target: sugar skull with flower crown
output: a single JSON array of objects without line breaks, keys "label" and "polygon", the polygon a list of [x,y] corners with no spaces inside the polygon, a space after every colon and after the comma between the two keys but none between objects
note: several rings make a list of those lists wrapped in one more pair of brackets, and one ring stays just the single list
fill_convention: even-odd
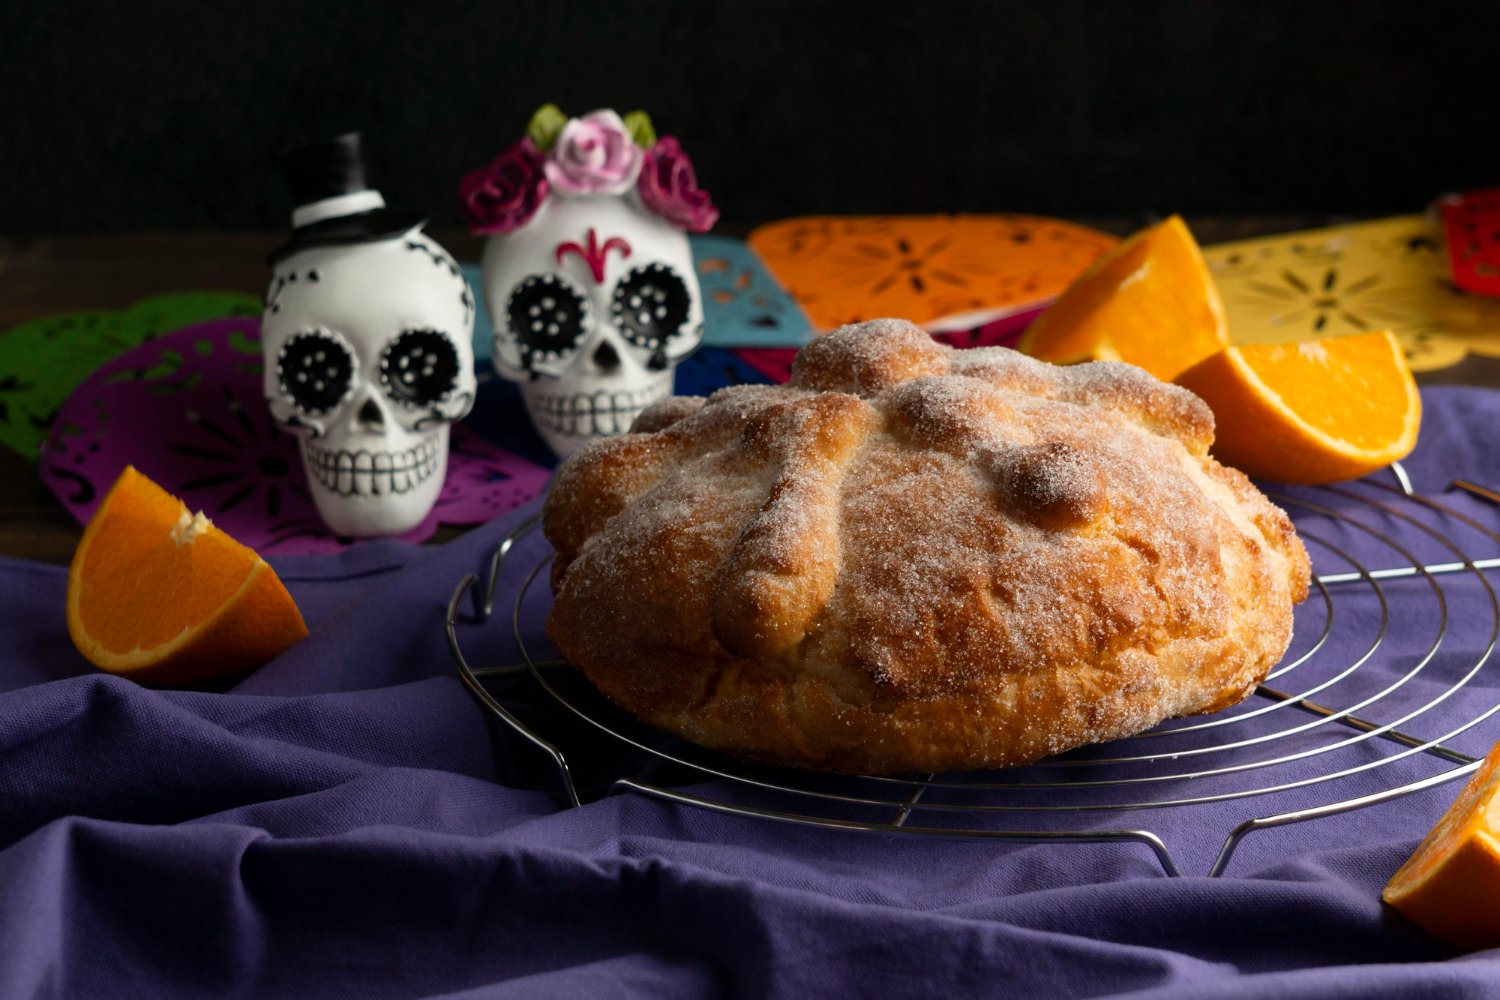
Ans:
[{"label": "sugar skull with flower crown", "polygon": [[644,407],[672,393],[675,367],[698,348],[703,338],[703,309],[686,232],[707,232],[718,216],[675,137],[657,137],[646,114],[599,110],[571,119],[549,104],[535,114],[524,137],[486,167],[463,178],[460,193],[472,233],[488,236],[482,259],[483,291],[494,328],[493,365],[500,376],[518,382],[533,424],[555,453],[564,457],[592,438],[625,431]]}]

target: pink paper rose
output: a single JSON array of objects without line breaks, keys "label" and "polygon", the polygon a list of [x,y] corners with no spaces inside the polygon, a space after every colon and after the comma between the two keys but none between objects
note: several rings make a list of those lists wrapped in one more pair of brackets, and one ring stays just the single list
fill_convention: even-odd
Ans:
[{"label": "pink paper rose", "polygon": [[701,233],[709,230],[717,220],[718,212],[709,195],[698,187],[695,172],[689,159],[675,137],[663,136],[645,155],[645,163],[639,179],[638,191],[645,207],[683,229]]},{"label": "pink paper rose", "polygon": [[635,182],[642,159],[642,152],[633,140],[620,117],[614,111],[602,110],[569,121],[563,126],[544,164],[547,179],[557,190],[577,194],[603,193],[620,194]]},{"label": "pink paper rose", "polygon": [[471,232],[476,235],[488,235],[513,231],[529,221],[546,198],[548,183],[543,171],[543,156],[528,136],[510,147],[488,166],[464,176],[460,184],[462,208]]}]

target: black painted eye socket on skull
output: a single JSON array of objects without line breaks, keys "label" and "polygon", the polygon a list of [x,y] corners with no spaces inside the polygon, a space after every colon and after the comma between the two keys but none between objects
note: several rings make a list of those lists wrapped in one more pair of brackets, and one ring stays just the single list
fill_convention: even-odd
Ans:
[{"label": "black painted eye socket on skull", "polygon": [[614,321],[628,339],[641,347],[654,347],[680,331],[689,318],[691,299],[687,285],[675,270],[662,263],[653,263],[632,270],[615,286],[611,308]]},{"label": "black painted eye socket on skull", "polygon": [[427,406],[445,399],[457,383],[460,362],[458,351],[450,338],[440,331],[427,329],[405,330],[387,346],[381,358],[379,378],[384,390],[396,403],[410,408]]},{"label": "black painted eye socket on skull", "polygon": [[572,349],[580,338],[589,331],[591,323],[588,301],[563,278],[549,274],[537,274],[524,279],[511,293],[506,308],[508,328],[521,344],[524,353],[556,357]]},{"label": "black painted eye socket on skull", "polygon": [[342,339],[326,331],[299,332],[289,338],[278,353],[277,370],[280,387],[299,409],[309,415],[322,415],[338,407],[349,393],[355,366],[354,353]]}]

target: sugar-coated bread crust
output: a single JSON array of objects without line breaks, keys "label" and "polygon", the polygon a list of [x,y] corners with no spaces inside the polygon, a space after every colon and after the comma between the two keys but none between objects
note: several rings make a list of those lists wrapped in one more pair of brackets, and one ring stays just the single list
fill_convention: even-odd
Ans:
[{"label": "sugar-coated bread crust", "polygon": [[703,745],[782,764],[865,773],[920,772],[1020,764],[1080,745],[1129,735],[1171,717],[1220,709],[1243,699],[1286,650],[1294,603],[1306,597],[1310,565],[1289,520],[1241,475],[1209,458],[1213,415],[1197,397],[1131,366],[1104,362],[1059,368],[1001,348],[953,350],[904,321],[882,320],[839,329],[801,350],[789,385],[728,387],[707,398],[671,398],[645,411],[628,434],[592,442],[561,466],[545,507],[544,530],[557,551],[548,634],[605,695],[649,723]]}]

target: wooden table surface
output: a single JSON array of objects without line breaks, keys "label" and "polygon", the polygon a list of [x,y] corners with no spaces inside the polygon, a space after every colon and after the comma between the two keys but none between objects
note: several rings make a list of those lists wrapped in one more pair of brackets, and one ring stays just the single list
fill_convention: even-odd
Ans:
[{"label": "wooden table surface", "polygon": [[[0,239],[0,332],[32,319],[63,313],[122,308],[150,295],[189,290],[236,291],[258,296],[264,292],[267,256],[286,236],[280,232],[228,232],[172,233],[142,233]],[[42,483],[32,462],[0,445],[0,554],[66,565],[82,530]],[[1187,217],[1187,222],[1201,243],[1208,244],[1351,221],[1348,216],[1304,215]],[[1419,381],[1500,385],[1500,359],[1472,357],[1460,365],[1419,376]],[[481,242],[464,231],[435,228],[430,233],[461,260],[478,260]],[[1123,236],[1153,219],[1144,215],[1074,219]],[[745,232],[721,227],[727,235],[743,236]]]}]

